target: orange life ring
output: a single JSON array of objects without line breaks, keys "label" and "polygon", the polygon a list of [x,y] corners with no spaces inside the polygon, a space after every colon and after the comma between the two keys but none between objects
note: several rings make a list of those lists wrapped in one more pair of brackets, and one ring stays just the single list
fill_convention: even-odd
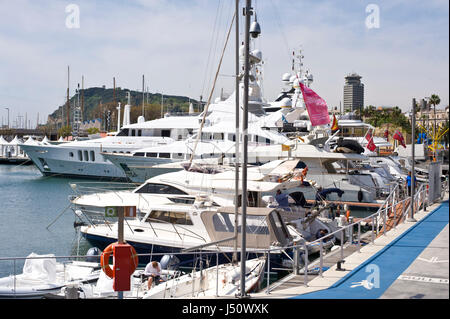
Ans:
[{"label": "orange life ring", "polygon": [[[113,251],[114,246],[118,244],[118,241],[107,246],[102,253],[100,261],[100,264],[103,271],[109,278],[114,278],[114,271],[109,265],[109,259]],[[138,256],[134,247],[130,245],[131,254],[130,256],[132,267],[130,275],[134,272],[138,265]]]},{"label": "orange life ring", "polygon": [[350,210],[347,210],[346,213],[346,218],[348,222],[349,220],[350,214]]}]

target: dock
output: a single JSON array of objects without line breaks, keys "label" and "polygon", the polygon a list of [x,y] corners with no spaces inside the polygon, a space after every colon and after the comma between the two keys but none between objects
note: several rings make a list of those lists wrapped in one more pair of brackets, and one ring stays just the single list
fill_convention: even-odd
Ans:
[{"label": "dock", "polygon": [[[341,255],[338,250],[326,254],[323,260],[323,265],[329,268],[320,275],[308,275],[306,282],[303,274],[297,275],[291,274],[272,284],[267,288],[250,296],[254,299],[407,299],[449,299],[449,213],[448,192],[445,197],[440,203],[436,203],[415,213],[414,217],[415,221],[408,220],[377,236],[373,243],[366,236],[362,237],[360,247],[354,243],[346,245],[343,250],[345,262],[341,264],[341,270],[337,269],[337,261],[341,260]],[[308,266],[310,270],[317,266],[318,260]]]}]

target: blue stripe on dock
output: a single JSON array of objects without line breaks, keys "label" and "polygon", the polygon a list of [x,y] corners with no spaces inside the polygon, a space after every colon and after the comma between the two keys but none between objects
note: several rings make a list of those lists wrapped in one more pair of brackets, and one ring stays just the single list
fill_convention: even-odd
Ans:
[{"label": "blue stripe on dock", "polygon": [[[445,201],[438,207],[415,225],[408,230],[377,253],[327,289],[296,296],[292,299],[374,299],[379,298],[422,252],[449,222],[449,202]],[[366,284],[364,288],[361,284],[364,280],[374,283],[373,279],[375,274],[374,269],[377,266],[379,270],[379,288]],[[342,267],[345,268],[345,262]]]}]

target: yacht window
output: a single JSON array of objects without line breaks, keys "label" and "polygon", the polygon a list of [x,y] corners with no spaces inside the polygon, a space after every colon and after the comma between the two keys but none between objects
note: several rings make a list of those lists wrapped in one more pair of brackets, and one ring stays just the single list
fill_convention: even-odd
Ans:
[{"label": "yacht window", "polygon": [[137,131],[137,136],[142,136],[142,130],[140,129],[138,130]]},{"label": "yacht window", "polygon": [[90,159],[91,161],[95,161],[95,152],[91,150],[90,153]]},{"label": "yacht window", "polygon": [[228,140],[231,141],[235,142],[236,140],[236,135],[234,134],[228,134]]},{"label": "yacht window", "polygon": [[131,131],[131,136],[135,136],[135,131],[133,128]]},{"label": "yacht window", "polygon": [[161,132],[161,136],[164,137],[170,137],[170,130],[162,130]]},{"label": "yacht window", "polygon": [[184,154],[182,153],[173,153],[173,154],[172,158],[175,159],[184,159]]},{"label": "yacht window", "polygon": [[139,156],[143,157],[145,153],[143,152],[136,152],[138,153],[134,153],[133,156]]},{"label": "yacht window", "polygon": [[146,157],[150,157],[155,158],[157,157],[157,153],[146,153]]},{"label": "yacht window", "polygon": [[182,135],[178,135],[178,140],[182,140],[183,138],[183,136]]},{"label": "yacht window", "polygon": [[224,134],[222,133],[213,133],[213,139],[216,140],[223,140],[224,138]]},{"label": "yacht window", "polygon": [[119,136],[128,136],[129,134],[129,129],[127,128],[123,129],[116,135]]},{"label": "yacht window", "polygon": [[186,225],[193,225],[192,221],[187,213],[183,212],[158,211],[152,211],[146,221],[147,222],[167,222],[175,224]]},{"label": "yacht window", "polygon": [[[248,215],[246,223],[246,232],[248,233],[262,235],[269,235],[269,228],[267,224],[266,216],[252,215]],[[218,213],[213,216],[213,224],[215,231],[219,232],[223,232],[234,233],[234,215],[226,213]],[[238,223],[238,232],[241,233],[241,222],[239,218]]]},{"label": "yacht window", "polygon": [[159,158],[170,158],[170,153],[159,153]]},{"label": "yacht window", "polygon": [[172,186],[168,185],[152,183],[147,183],[135,191],[135,193],[144,193],[161,194],[182,195],[188,195],[188,194],[181,190]]},{"label": "yacht window", "polygon": [[84,150],[83,154],[84,152],[84,159],[85,161],[89,161],[88,152],[87,150]]},{"label": "yacht window", "polygon": [[69,155],[71,157],[75,156],[74,155],[73,152],[70,152]]},{"label": "yacht window", "polygon": [[81,161],[83,160],[82,151],[80,150],[78,150],[78,160]]}]

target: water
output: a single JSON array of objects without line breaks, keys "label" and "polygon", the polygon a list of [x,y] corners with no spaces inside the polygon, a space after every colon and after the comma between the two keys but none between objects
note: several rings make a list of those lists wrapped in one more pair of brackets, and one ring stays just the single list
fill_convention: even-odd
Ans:
[{"label": "water", "polygon": [[[74,228],[75,214],[69,209],[59,217],[54,224],[47,228],[69,204],[68,196],[74,194],[68,183],[81,180],[52,177],[44,177],[34,165],[26,166],[0,165],[0,258],[11,257],[26,257],[32,252],[39,254],[53,254],[57,256],[70,256],[79,254],[84,255],[91,246],[84,240],[80,240],[79,232]],[[14,272],[14,263],[10,261],[0,261],[0,277],[6,276]],[[22,271],[23,261],[16,264],[17,273]]]}]

